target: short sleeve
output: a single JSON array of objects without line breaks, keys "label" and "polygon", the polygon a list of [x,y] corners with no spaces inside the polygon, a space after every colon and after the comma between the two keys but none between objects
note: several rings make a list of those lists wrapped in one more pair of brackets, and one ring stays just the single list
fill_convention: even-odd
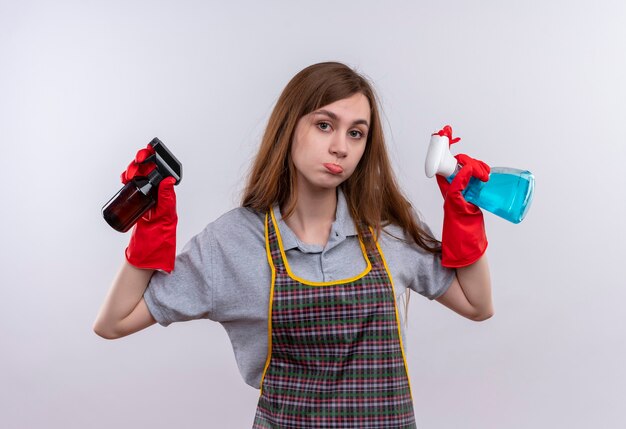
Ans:
[{"label": "short sleeve", "polygon": [[213,257],[212,253],[212,227],[210,223],[204,230],[192,238],[184,247],[181,253],[177,255],[174,270],[169,274],[159,271],[154,273],[144,294],[144,299],[150,312],[159,324],[166,326],[174,322],[210,318],[213,309],[212,266]]},{"label": "short sleeve", "polygon": [[[436,254],[429,253],[420,248],[419,250],[423,253],[423,257],[419,258],[416,280],[410,287],[417,292],[432,300],[438,298],[446,292],[451,284],[456,274],[456,270],[445,267],[441,264],[441,254]],[[430,235],[434,236],[429,226],[423,221],[419,219],[420,227]]]},{"label": "short sleeve", "polygon": [[[454,279],[456,271],[441,265],[441,255],[434,254],[427,251],[406,238],[404,231],[396,225],[390,225],[384,228],[385,232],[381,236],[381,245],[385,254],[396,287],[401,286],[407,287],[431,300],[438,298],[446,292]],[[426,223],[418,219],[420,227],[432,236],[432,232]]]}]

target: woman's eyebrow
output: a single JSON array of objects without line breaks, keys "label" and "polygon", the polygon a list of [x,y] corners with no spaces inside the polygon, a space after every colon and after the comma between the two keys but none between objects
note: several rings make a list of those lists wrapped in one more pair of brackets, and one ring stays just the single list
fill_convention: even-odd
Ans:
[{"label": "woman's eyebrow", "polygon": [[[323,109],[321,109],[314,112],[315,115],[322,114],[327,116],[334,120],[338,120],[338,116],[334,113],[330,111]],[[367,126],[369,129],[369,123],[364,119],[358,119],[353,122],[352,125],[363,124]]]}]

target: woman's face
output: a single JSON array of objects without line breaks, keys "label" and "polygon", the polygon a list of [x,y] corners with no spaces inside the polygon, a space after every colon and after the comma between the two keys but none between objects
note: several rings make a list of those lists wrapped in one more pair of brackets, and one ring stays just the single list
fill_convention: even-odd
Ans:
[{"label": "woman's face", "polygon": [[337,101],[322,107],[300,118],[296,127],[291,149],[291,156],[297,172],[299,188],[304,186],[311,190],[333,189],[350,177],[358,164],[365,150],[370,121],[370,107],[368,99],[360,92],[352,96]]}]

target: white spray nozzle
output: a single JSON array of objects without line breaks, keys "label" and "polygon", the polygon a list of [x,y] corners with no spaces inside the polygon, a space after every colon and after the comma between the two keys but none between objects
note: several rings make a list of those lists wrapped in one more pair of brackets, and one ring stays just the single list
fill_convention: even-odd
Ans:
[{"label": "white spray nozzle", "polygon": [[425,167],[425,173],[429,178],[437,174],[448,177],[454,173],[457,165],[457,161],[451,153],[449,149],[449,138],[446,136],[440,136],[437,134],[433,134],[431,138],[426,158]]}]

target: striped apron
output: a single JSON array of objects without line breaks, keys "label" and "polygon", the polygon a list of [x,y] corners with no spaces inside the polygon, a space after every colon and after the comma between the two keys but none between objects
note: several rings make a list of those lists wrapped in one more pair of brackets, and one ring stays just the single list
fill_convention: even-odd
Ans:
[{"label": "striped apron", "polygon": [[[354,278],[331,282],[317,283],[298,278],[290,269],[272,211],[265,219],[266,250],[272,274],[268,321],[269,351],[261,382],[261,392],[252,429],[329,428],[357,428],[361,429],[386,428],[416,428],[408,374],[399,327],[398,315],[392,283],[383,255],[377,242],[373,250],[360,242],[367,265],[366,270]],[[364,240],[374,240],[371,229],[362,228]]]}]

